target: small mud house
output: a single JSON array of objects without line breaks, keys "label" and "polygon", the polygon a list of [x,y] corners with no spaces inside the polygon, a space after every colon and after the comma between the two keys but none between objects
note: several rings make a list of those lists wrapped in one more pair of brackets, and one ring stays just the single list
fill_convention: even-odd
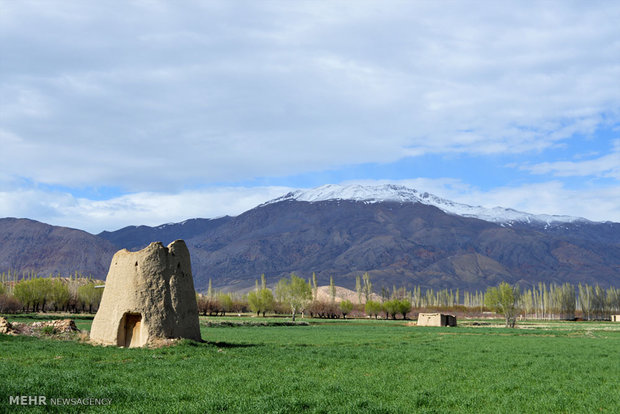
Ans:
[{"label": "small mud house", "polygon": [[420,313],[418,316],[417,326],[456,326],[456,316],[452,315],[437,313]]},{"label": "small mud house", "polygon": [[137,252],[131,252],[125,249],[119,251],[113,256],[107,278],[100,306],[92,324],[90,339],[95,343],[128,347],[139,347],[152,344],[158,341],[173,338],[186,338],[201,341],[198,317],[198,312],[192,275],[189,251],[184,241],[178,239],[166,247],[160,242],[155,242]]}]

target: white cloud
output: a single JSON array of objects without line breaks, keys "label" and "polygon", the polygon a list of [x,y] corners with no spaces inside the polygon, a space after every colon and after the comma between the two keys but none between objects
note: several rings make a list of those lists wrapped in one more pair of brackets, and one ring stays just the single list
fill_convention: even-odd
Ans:
[{"label": "white cloud", "polygon": [[459,152],[482,154],[510,153],[546,149],[577,133],[591,134],[605,119],[617,121],[620,110],[620,43],[620,6],[614,3],[488,3],[482,8],[477,3],[405,2],[187,2],[183,7],[164,2],[101,3],[93,2],[24,2],[4,2],[0,23],[2,59],[0,63],[0,128],[21,141],[2,142],[4,159],[0,171],[39,182],[67,186],[118,186],[133,192],[154,191],[177,192],[189,183],[239,182],[257,177],[283,176],[367,162],[390,162],[412,154]]},{"label": "white cloud", "polygon": [[[483,7],[473,2],[411,2],[391,1],[321,2],[187,1],[182,5],[161,1],[75,2],[3,1],[0,16],[0,145],[3,156],[0,166],[0,216],[23,216],[97,232],[136,223],[153,225],[190,218],[236,214],[287,191],[286,187],[269,187],[269,177],[293,177],[323,170],[322,178],[353,164],[394,162],[404,157],[431,154],[501,155],[544,151],[620,123],[620,4],[609,2],[487,2]],[[403,183],[461,202],[491,207],[499,205],[536,213],[576,215],[595,220],[619,220],[620,188],[585,186],[571,191],[558,177],[590,176],[620,179],[619,143],[612,152],[557,162],[542,162],[515,169],[516,173],[541,174],[541,183],[495,188],[451,178],[407,180]],[[57,188],[119,188],[128,195],[101,201],[43,189],[42,183]],[[223,183],[251,182],[260,176],[266,187],[214,187]],[[456,176],[447,160],[433,175]],[[512,182],[528,182],[520,176]]]},{"label": "white cloud", "polygon": [[615,179],[620,181],[620,140],[617,140],[611,153],[599,157],[586,160],[573,161],[546,162],[528,166],[521,167],[536,174],[552,174],[559,177],[582,176],[595,176]]},{"label": "white cloud", "polygon": [[67,193],[39,190],[21,190],[0,192],[0,217],[26,217],[50,224],[82,229],[95,234],[105,230],[114,230],[130,225],[148,225],[153,226],[171,222],[178,222],[191,218],[212,218],[228,215],[237,215],[267,201],[282,195],[291,190],[286,187],[224,187],[195,191],[185,191],[177,193],[136,193],[104,200],[93,200],[85,198],[77,198]]}]

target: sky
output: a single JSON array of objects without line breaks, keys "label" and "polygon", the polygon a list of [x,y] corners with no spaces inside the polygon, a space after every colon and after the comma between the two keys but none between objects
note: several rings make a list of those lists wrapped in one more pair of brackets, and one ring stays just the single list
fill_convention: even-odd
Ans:
[{"label": "sky", "polygon": [[465,204],[508,207],[532,213],[572,215],[596,221],[620,221],[620,2],[604,1],[311,1],[58,1],[0,0],[0,217],[23,217],[96,233],[132,225],[157,225],[191,218],[236,215],[294,189],[331,184],[402,184]]}]

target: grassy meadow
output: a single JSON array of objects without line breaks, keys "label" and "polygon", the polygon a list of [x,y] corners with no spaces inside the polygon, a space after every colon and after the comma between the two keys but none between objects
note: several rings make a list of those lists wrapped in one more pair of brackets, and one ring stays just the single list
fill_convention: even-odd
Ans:
[{"label": "grassy meadow", "polygon": [[[503,328],[500,321],[478,325],[463,320],[457,328],[438,328],[407,326],[407,321],[343,320],[307,320],[308,326],[240,326],[202,327],[203,344],[182,340],[178,345],[156,349],[126,349],[93,346],[79,341],[0,335],[0,412],[13,412],[20,408],[9,404],[10,395],[42,395],[48,398],[108,398],[111,404],[104,406],[68,406],[22,407],[26,412],[99,412],[148,413],[183,412],[293,413],[302,412],[426,413],[465,412],[469,413],[598,412],[620,412],[620,324],[597,322],[526,322],[516,329]],[[89,329],[90,317],[75,320],[80,329]],[[231,321],[262,321],[262,318],[225,318]],[[8,317],[12,321],[25,321],[17,317]],[[220,322],[224,318],[209,318]]]}]

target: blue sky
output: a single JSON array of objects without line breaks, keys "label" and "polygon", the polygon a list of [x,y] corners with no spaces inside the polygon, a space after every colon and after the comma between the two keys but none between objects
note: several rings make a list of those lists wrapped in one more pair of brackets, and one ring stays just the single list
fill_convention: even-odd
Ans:
[{"label": "blue sky", "polygon": [[330,183],[401,183],[457,201],[474,205],[510,207],[534,213],[574,215],[600,221],[620,221],[620,27],[620,5],[615,2],[558,2],[262,1],[115,1],[97,2],[0,0],[0,217],[23,217],[97,232],[135,224],[155,225],[189,218],[235,215],[295,188],[308,188]]}]

